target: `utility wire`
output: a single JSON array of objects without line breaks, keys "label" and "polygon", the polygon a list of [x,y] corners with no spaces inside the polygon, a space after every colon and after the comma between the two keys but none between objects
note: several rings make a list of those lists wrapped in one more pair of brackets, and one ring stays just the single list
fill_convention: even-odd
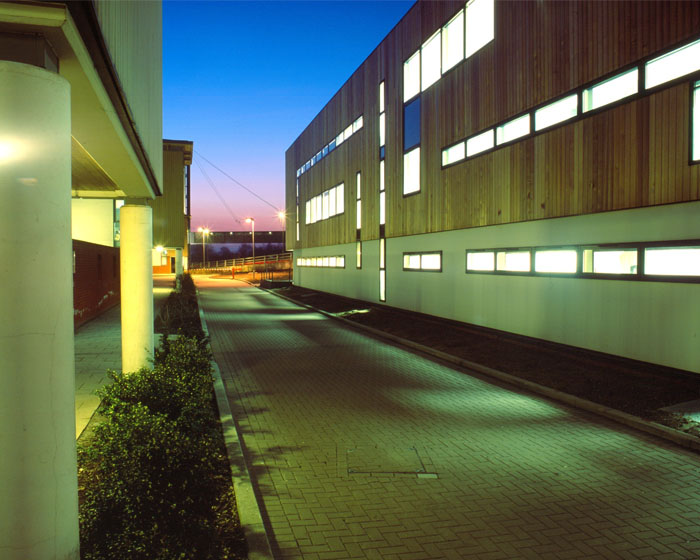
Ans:
[{"label": "utility wire", "polygon": [[222,196],[199,162],[195,158],[194,160],[199,168],[203,175],[205,179],[208,183],[228,212],[235,221],[242,224],[242,220],[231,210],[226,201]]},{"label": "utility wire", "polygon": [[224,175],[239,186],[278,212],[279,208],[263,198],[251,189],[244,185],[240,182],[217,166],[196,150],[194,150],[195,154]]}]

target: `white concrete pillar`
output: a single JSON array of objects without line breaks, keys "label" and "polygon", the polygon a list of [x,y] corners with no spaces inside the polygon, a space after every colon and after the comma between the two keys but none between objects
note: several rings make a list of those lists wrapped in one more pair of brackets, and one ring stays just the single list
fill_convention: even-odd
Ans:
[{"label": "white concrete pillar", "polygon": [[75,438],[75,386],[73,317],[71,214],[71,138],[70,85],[63,77],[44,69],[15,62],[0,61],[0,443],[0,559],[79,559],[77,472]]},{"label": "white concrete pillar", "polygon": [[177,248],[175,251],[175,272],[177,276],[182,275],[184,271],[183,266],[183,249]]},{"label": "white concrete pillar", "polygon": [[122,372],[131,372],[150,366],[153,358],[154,342],[153,278],[152,265],[152,209],[149,205],[126,204],[120,208],[120,248],[121,294],[122,360]]}]

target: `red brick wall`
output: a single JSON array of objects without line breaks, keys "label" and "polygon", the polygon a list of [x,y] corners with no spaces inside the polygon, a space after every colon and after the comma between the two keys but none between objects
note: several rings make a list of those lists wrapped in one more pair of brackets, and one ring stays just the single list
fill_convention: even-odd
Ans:
[{"label": "red brick wall", "polygon": [[119,249],[76,240],[73,240],[74,264],[73,284],[74,288],[74,326],[77,327],[119,303],[120,295]]}]

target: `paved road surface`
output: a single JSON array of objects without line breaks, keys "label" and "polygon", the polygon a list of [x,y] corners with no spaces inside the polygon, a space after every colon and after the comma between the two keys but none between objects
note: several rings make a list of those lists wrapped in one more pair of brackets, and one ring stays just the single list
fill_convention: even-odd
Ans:
[{"label": "paved road surface", "polygon": [[197,279],[214,351],[244,443],[276,558],[493,559],[651,558],[656,559],[700,559],[700,456],[592,416],[539,398],[503,388],[409,351],[372,338],[332,320],[235,280]]}]

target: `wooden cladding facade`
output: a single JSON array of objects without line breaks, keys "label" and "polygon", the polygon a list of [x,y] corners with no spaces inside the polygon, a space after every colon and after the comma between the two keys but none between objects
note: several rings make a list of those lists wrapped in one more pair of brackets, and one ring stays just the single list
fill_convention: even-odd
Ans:
[{"label": "wooden cladding facade", "polygon": [[[462,7],[465,2],[429,2],[419,0],[349,79],[286,152],[287,247],[296,249],[353,242],[356,238],[355,191],[356,172],[362,175],[362,240],[379,238],[379,82],[386,82],[386,237],[391,237],[700,200],[700,166],[689,164],[691,113],[690,78],[621,103],[444,169],[440,166],[442,148],[556,98],[700,36],[700,2],[531,2],[495,0],[495,39],[442,76],[440,80],[421,94],[421,193],[409,196],[402,195],[403,151],[403,62]],[[345,213],[313,224],[305,225],[305,201],[342,181],[345,185]],[[296,170],[360,115],[364,115],[362,129],[299,177],[300,241],[296,241]]]}]

